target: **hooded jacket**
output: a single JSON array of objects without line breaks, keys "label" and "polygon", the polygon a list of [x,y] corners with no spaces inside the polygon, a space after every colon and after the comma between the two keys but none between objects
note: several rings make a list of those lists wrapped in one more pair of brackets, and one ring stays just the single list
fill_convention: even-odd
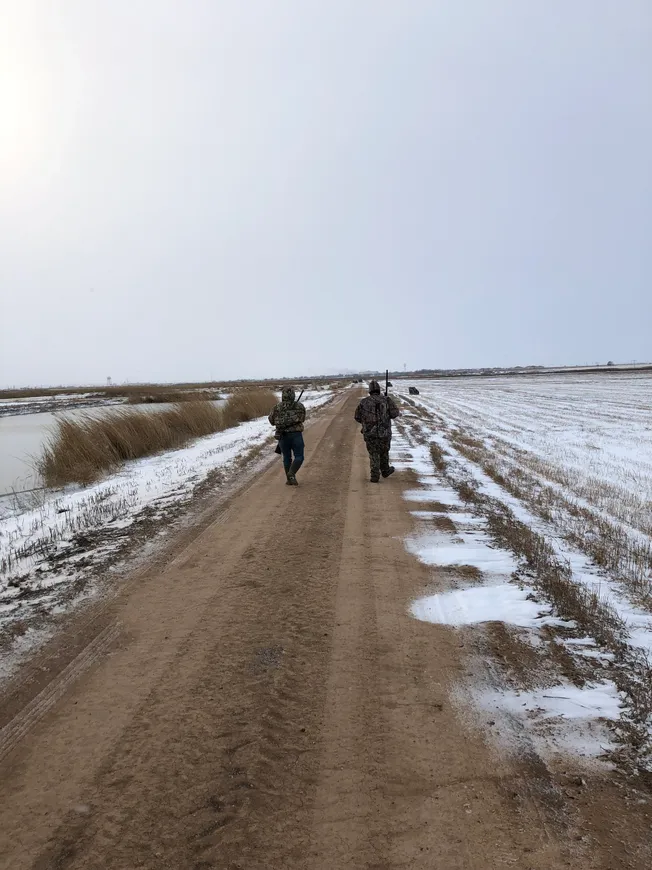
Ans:
[{"label": "hooded jacket", "polygon": [[269,422],[276,427],[276,437],[281,437],[283,434],[291,432],[302,432],[304,429],[304,423],[306,416],[306,410],[303,404],[295,400],[296,395],[294,388],[287,387],[282,390],[282,397],[281,402],[276,405],[269,416]]},{"label": "hooded jacket", "polygon": [[398,417],[400,413],[398,407],[392,398],[381,393],[380,386],[377,381],[371,380],[369,387],[370,395],[361,400],[355,412],[355,420],[362,425],[362,433],[365,439],[382,439],[387,440],[391,439],[392,429],[392,420]]}]

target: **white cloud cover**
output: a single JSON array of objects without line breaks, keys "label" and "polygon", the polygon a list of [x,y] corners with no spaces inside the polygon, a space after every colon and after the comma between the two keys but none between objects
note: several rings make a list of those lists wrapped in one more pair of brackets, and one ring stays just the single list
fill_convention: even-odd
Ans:
[{"label": "white cloud cover", "polygon": [[430,0],[258,0],[254,3],[164,0],[22,1],[0,11],[0,384],[199,379],[308,373],[334,369],[576,362],[649,358],[652,190],[652,13],[648,0],[478,0],[434,2]]}]

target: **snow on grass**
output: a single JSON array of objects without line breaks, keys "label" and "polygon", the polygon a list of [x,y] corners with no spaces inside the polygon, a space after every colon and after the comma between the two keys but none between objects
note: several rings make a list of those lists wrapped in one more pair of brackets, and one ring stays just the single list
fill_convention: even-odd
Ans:
[{"label": "snow on grass", "polygon": [[[196,487],[214,471],[228,469],[249,450],[262,444],[274,433],[266,418],[260,418],[198,440],[186,447],[126,463],[121,470],[88,487],[70,487],[62,493],[46,495],[35,508],[7,515],[0,519],[0,603],[8,604],[24,595],[24,576],[40,590],[49,585],[68,582],[74,574],[74,559],[68,560],[51,571],[51,559],[78,547],[80,536],[128,528],[148,508],[152,520],[161,516],[168,507],[189,501]],[[303,401],[308,409],[316,409],[333,398],[332,391],[314,391]],[[35,569],[43,569],[43,575],[35,574]]]},{"label": "snow on grass", "polygon": [[588,557],[567,544],[552,525],[536,516],[518,499],[514,497],[456,449],[443,434],[436,432],[431,435],[433,441],[446,449],[455,459],[459,466],[473,478],[482,492],[508,506],[518,520],[545,536],[561,559],[569,564],[573,572],[573,581],[598,594],[599,598],[616,612],[626,626],[629,644],[652,656],[652,615],[647,611],[633,604],[622,587],[594,565]]},{"label": "snow on grass", "polygon": [[413,489],[404,491],[403,498],[408,501],[421,502],[437,502],[445,506],[462,507],[462,503],[455,491],[450,488],[444,488],[440,486],[426,486],[421,489]]},{"label": "snow on grass", "polygon": [[463,430],[485,444],[504,470],[523,468],[542,483],[618,526],[637,543],[650,542],[652,529],[652,372],[635,374],[542,376],[501,379],[491,378],[469,378],[420,382],[421,396],[412,399],[418,405],[443,418],[450,427]]},{"label": "snow on grass", "polygon": [[605,756],[614,749],[613,735],[607,723],[616,723],[622,714],[622,698],[613,682],[605,680],[579,688],[565,681],[553,687],[528,691],[477,689],[460,689],[454,698],[464,711],[473,710],[475,717],[479,718],[485,733],[502,748],[511,751],[526,748],[521,746],[524,737],[538,755],[550,762],[561,758],[565,770],[568,757],[593,767],[598,758],[603,767]]},{"label": "snow on grass", "polygon": [[[471,565],[482,570],[482,583],[418,597],[409,606],[409,614],[417,619],[458,629],[498,621],[527,632],[531,647],[541,647],[541,628],[558,627],[566,632],[575,628],[574,623],[556,617],[549,602],[541,601],[533,588],[515,580],[514,575],[518,565],[512,554],[491,544],[482,519],[465,510],[447,511],[445,515],[456,527],[455,534],[427,531],[427,523],[442,515],[439,511],[411,511],[422,528],[405,540],[406,548],[427,565],[446,567]],[[595,759],[614,747],[613,736],[605,726],[605,720],[618,720],[622,712],[622,698],[613,682],[605,679],[580,686],[572,685],[561,676],[552,686],[526,692],[477,684],[457,687],[454,696],[465,712],[480,718],[482,729],[503,744],[515,743],[522,750],[523,739],[543,758],[572,755],[575,759]],[[423,485],[424,500],[436,500],[429,494],[435,490],[442,505],[462,506],[455,491],[438,477],[427,446],[411,444],[406,433],[395,438],[395,444],[404,456],[403,467],[414,469]],[[596,660],[596,664],[609,665],[612,656],[597,647],[593,637],[565,637],[555,640],[572,653]],[[489,481],[491,491],[496,495],[495,482]],[[408,494],[408,500],[419,501],[413,493]]]},{"label": "snow on grass", "polygon": [[[507,580],[518,570],[518,563],[512,553],[494,545],[484,528],[484,520],[466,511],[445,514],[456,527],[455,533],[433,532],[425,527],[404,539],[405,548],[423,563],[430,566],[473,566],[481,571],[485,580],[494,579],[491,584],[422,597],[412,603],[409,613],[421,620],[458,626],[497,620],[524,627],[533,627],[545,624],[561,624],[561,621],[551,616],[551,606],[537,602],[534,589],[499,580]],[[444,505],[461,506],[461,501],[452,487],[440,483],[428,448],[424,445],[412,445],[400,435],[394,439],[395,445],[408,456],[414,456],[414,463],[404,461],[403,466],[412,468],[417,474],[424,490],[410,491],[427,493],[429,498]],[[426,520],[442,515],[431,511],[413,511],[417,519]]]},{"label": "snow on grass", "polygon": [[127,402],[125,397],[104,396],[100,394],[90,392],[78,394],[59,394],[24,398],[4,399],[0,400],[0,417],[11,416],[18,416],[79,408],[80,410],[100,406],[118,405]]},{"label": "snow on grass", "polygon": [[542,720],[558,718],[563,719],[605,719],[618,720],[622,710],[622,701],[612,681],[603,681],[594,685],[580,688],[568,683],[545,689],[530,691],[501,693],[499,698],[495,693],[484,693],[484,704],[499,706],[512,712],[537,717]]},{"label": "snow on grass", "polygon": [[[23,659],[50,637],[53,630],[53,619],[98,594],[97,575],[110,576],[118,556],[130,550],[123,547],[137,534],[139,559],[146,559],[160,544],[159,534],[171,517],[177,516],[190,502],[197,487],[215,472],[223,473],[226,481],[233,478],[239,468],[238,461],[255,448],[266,444],[273,432],[266,418],[261,418],[198,440],[186,447],[126,463],[121,470],[86,488],[71,487],[62,492],[45,494],[35,507],[5,513],[0,522],[0,681],[9,677]],[[309,411],[324,405],[337,395],[330,390],[312,391],[303,401]],[[269,445],[269,456],[273,456],[273,440]]]},{"label": "snow on grass", "polygon": [[590,637],[582,637],[580,638],[557,638],[557,643],[565,648],[573,654],[605,662],[612,662],[615,658],[613,653],[606,652],[598,647],[594,638]]},{"label": "snow on grass", "polygon": [[[470,565],[488,573],[509,576],[517,569],[518,565],[510,553],[494,546],[483,528],[483,520],[462,509],[445,515],[456,525],[456,533],[433,532],[425,528],[406,538],[405,547],[425,564],[445,566],[452,565]],[[414,462],[410,460],[400,462],[403,468],[409,467],[417,474],[421,488],[404,492],[403,497],[409,501],[435,502],[445,507],[460,509],[464,507],[458,495],[450,485],[443,484],[437,475],[428,448],[421,444],[413,446],[399,434],[394,439],[395,446],[406,455],[414,458]],[[429,511],[412,511],[413,515],[421,519],[427,519],[440,513]]]}]

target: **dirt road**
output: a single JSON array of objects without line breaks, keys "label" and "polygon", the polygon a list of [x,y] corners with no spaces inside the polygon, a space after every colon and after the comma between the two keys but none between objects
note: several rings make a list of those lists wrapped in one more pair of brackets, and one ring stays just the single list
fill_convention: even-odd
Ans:
[{"label": "dirt road", "polygon": [[307,436],[308,458],[299,489],[284,487],[278,464],[266,471],[175,559],[130,583],[104,613],[101,627],[61,673],[55,674],[29,706],[6,724],[0,768],[0,867],[4,870],[173,868],[177,870],[277,868],[303,870],[422,868],[586,868],[630,866],[598,844],[587,853],[576,833],[581,820],[549,797],[553,787],[542,765],[500,760],[474,732],[463,728],[450,701],[450,690],[465,669],[459,637],[451,630],[417,622],[406,615],[406,604],[427,585],[427,570],[405,551],[401,538],[412,525],[401,494],[408,482],[403,472],[378,486],[369,485],[364,445],[351,419],[356,396],[349,395],[313,426]]}]

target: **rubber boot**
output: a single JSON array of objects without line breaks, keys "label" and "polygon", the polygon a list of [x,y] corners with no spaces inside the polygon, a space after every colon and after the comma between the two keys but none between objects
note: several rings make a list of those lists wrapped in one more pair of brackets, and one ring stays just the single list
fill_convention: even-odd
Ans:
[{"label": "rubber boot", "polygon": [[288,484],[294,486],[298,486],[298,483],[296,479],[296,472],[298,469],[295,462],[293,462],[290,467],[288,474]]}]

